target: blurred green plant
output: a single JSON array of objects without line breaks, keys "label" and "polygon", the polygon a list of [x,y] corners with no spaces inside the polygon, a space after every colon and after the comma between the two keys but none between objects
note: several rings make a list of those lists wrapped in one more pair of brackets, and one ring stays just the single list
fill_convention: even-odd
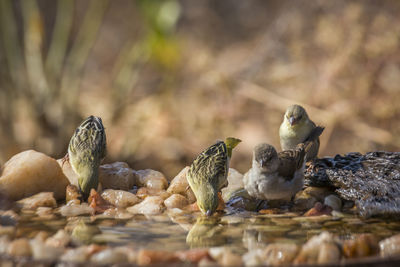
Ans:
[{"label": "blurred green plant", "polygon": [[[0,117],[2,125],[10,125],[0,129],[0,163],[18,151],[25,148],[38,147],[44,152],[56,156],[61,156],[65,151],[71,132],[87,113],[79,108],[79,102],[82,91],[82,79],[88,58],[97,40],[104,17],[109,5],[109,0],[96,0],[88,1],[84,16],[74,32],[74,23],[76,23],[77,3],[73,1],[58,0],[56,5],[54,25],[50,26],[51,32],[46,32],[44,15],[36,0],[15,2],[11,0],[1,0],[0,5],[2,44],[1,61],[6,63],[0,74],[2,78],[0,95],[2,103]],[[180,7],[177,1],[131,1],[139,9],[145,23],[144,38],[130,37],[117,57],[112,73],[112,103],[110,112],[112,120],[117,120],[131,102],[130,96],[137,83],[141,68],[146,62],[153,61],[162,68],[173,71],[179,62],[179,51],[177,43],[173,36],[180,13]],[[44,49],[44,42],[49,39],[48,48]],[[17,15],[21,11],[21,20]]]}]

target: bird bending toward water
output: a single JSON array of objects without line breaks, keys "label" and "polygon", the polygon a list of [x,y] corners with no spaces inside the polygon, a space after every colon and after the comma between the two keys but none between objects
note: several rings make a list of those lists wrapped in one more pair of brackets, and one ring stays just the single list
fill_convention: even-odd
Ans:
[{"label": "bird bending toward water", "polygon": [[300,144],[294,149],[277,153],[274,147],[268,144],[263,143],[256,146],[253,152],[252,168],[244,175],[244,182],[245,188],[250,195],[258,199],[269,200],[290,200],[296,193],[302,189],[304,179],[305,151],[304,144]]},{"label": "bird bending toward water", "polygon": [[[310,120],[307,113],[303,107],[299,105],[293,105],[288,107],[285,113],[284,118],[279,130],[280,142],[282,150],[295,149],[298,144],[308,142],[308,146],[306,148],[306,160],[308,161],[312,160],[316,158],[318,153],[320,143],[319,139],[319,135],[323,133],[324,127],[316,126],[314,122]],[[317,135],[313,133],[314,130],[320,133]]]},{"label": "bird bending toward water", "polygon": [[219,141],[202,152],[193,162],[187,174],[187,178],[189,185],[196,197],[198,206],[202,213],[211,216],[216,210],[218,206],[218,192],[222,188],[227,185],[227,178],[229,167],[229,162],[232,155],[232,150],[242,141],[233,137],[228,137],[225,142]]},{"label": "bird bending toward water", "polygon": [[85,199],[87,199],[92,188],[97,189],[99,181],[99,167],[106,154],[106,134],[100,117],[90,116],[84,120],[75,131],[70,141],[66,157],[75,172],[78,176],[78,182],[79,188]]}]

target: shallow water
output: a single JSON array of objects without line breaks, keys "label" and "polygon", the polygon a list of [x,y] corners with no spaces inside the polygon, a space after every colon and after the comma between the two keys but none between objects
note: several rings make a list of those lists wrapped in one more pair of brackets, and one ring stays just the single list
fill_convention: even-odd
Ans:
[{"label": "shallow water", "polygon": [[100,228],[101,233],[93,237],[92,243],[106,244],[111,246],[128,245],[134,248],[146,248],[156,250],[167,250],[172,251],[203,247],[228,246],[241,254],[257,247],[276,242],[284,242],[302,244],[313,236],[325,231],[331,232],[343,239],[349,239],[352,235],[362,233],[374,233],[378,240],[400,233],[400,220],[386,219],[362,219],[353,215],[329,216],[304,217],[297,213],[275,214],[270,215],[247,212],[241,213],[215,215],[210,218],[206,218],[197,213],[174,213],[166,210],[165,214],[146,217],[138,214],[134,218],[126,220],[102,218],[97,216],[84,216],[65,218],[58,215],[52,219],[39,217],[32,213],[22,213],[17,226],[17,236],[32,238],[40,231],[45,231],[52,235],[59,229],[72,229],[78,222],[82,220],[89,224],[96,225]]}]

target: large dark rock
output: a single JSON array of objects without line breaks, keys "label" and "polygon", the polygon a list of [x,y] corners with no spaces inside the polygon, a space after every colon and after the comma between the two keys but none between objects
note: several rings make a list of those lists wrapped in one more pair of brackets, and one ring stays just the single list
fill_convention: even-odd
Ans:
[{"label": "large dark rock", "polygon": [[328,186],[333,187],[338,194],[344,199],[354,201],[358,209],[360,215],[368,217],[378,215],[391,215],[400,216],[400,152],[370,152],[364,155],[357,153],[350,153],[343,156],[337,155],[333,158],[324,158],[315,160],[313,166],[307,169],[305,176],[305,184],[309,186]]}]

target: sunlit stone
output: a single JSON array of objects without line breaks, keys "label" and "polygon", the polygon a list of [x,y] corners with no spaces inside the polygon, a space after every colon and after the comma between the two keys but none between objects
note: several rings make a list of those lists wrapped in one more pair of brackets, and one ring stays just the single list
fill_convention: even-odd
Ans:
[{"label": "sunlit stone", "polygon": [[164,205],[169,209],[178,208],[180,209],[188,205],[188,200],[183,196],[179,194],[174,194],[172,195],[164,201]]},{"label": "sunlit stone", "polygon": [[117,207],[122,207],[122,208],[135,205],[141,201],[136,195],[126,191],[120,190],[118,190],[106,189],[101,195],[103,198],[113,205]]},{"label": "sunlit stone", "polygon": [[128,211],[134,214],[141,214],[154,215],[162,213],[164,209],[164,204],[163,206],[164,199],[158,196],[150,196],[146,198],[142,201],[142,202],[126,209]]},{"label": "sunlit stone", "polygon": [[36,209],[39,207],[48,207],[53,208],[57,206],[56,200],[55,200],[53,192],[42,192],[27,198],[25,198],[17,202],[19,206],[20,206],[24,209]]},{"label": "sunlit stone", "polygon": [[387,238],[379,242],[380,251],[380,255],[384,257],[388,257],[398,255],[400,255],[400,234],[397,234],[397,235]]},{"label": "sunlit stone", "polygon": [[138,185],[144,187],[161,190],[166,189],[168,185],[168,182],[164,175],[160,172],[154,170],[148,169],[144,169],[146,170],[139,170],[135,172],[138,177]]},{"label": "sunlit stone", "polygon": [[56,160],[42,153],[32,150],[28,150],[15,155],[4,165],[2,175],[0,178],[0,191],[11,199],[18,200],[42,192],[53,192],[56,199],[65,199],[65,189],[68,184],[68,180],[64,175],[59,165]]},{"label": "sunlit stone", "polygon": [[60,208],[60,212],[62,216],[69,217],[74,216],[85,215],[89,215],[94,213],[94,209],[91,207],[86,203],[81,203],[83,204],[75,205],[65,205]]},{"label": "sunlit stone", "polygon": [[186,197],[190,204],[194,203],[196,200],[195,196],[192,190],[189,186],[186,176],[189,169],[188,165],[177,174],[172,180],[167,190],[169,193],[174,194],[180,194]]}]

